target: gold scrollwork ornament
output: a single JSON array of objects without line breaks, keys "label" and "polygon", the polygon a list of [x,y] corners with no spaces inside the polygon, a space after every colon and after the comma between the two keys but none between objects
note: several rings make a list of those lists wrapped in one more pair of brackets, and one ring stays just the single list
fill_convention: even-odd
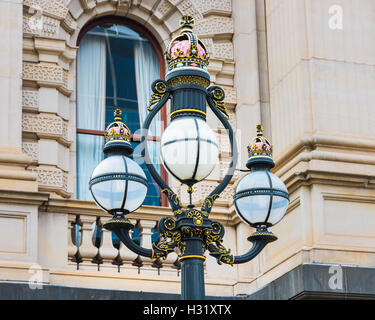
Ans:
[{"label": "gold scrollwork ornament", "polygon": [[155,83],[152,88],[154,92],[151,97],[150,104],[149,102],[148,109],[150,111],[152,111],[152,107],[150,107],[156,103],[160,102],[163,98],[167,91],[167,86],[165,82],[163,81],[159,81]]}]

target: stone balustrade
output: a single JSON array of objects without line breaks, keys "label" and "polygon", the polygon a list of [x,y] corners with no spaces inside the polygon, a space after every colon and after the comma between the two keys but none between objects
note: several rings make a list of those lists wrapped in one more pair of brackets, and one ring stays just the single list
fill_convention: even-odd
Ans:
[{"label": "stone balustrade", "polygon": [[[150,270],[155,267],[159,275],[161,271],[158,269],[179,270],[180,266],[177,253],[171,254],[166,260],[152,259],[141,257],[128,249],[118,238],[114,233],[103,228],[103,223],[111,217],[104,213],[101,215],[83,215],[69,214],[68,217],[68,265],[75,265],[78,270],[88,270],[125,272],[136,269],[139,274],[144,267]],[[146,248],[152,248],[152,241],[157,241],[159,234],[157,230],[157,220],[140,219],[130,219],[135,226],[132,232],[132,237],[134,241]]]}]

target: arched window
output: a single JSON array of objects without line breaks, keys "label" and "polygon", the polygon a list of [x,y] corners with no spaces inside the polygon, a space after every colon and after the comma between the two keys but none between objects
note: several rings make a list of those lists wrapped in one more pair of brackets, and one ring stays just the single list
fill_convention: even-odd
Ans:
[{"label": "arched window", "polygon": [[[140,142],[140,135],[136,133],[140,128],[147,114],[147,107],[151,94],[151,83],[164,75],[164,61],[160,50],[154,38],[135,23],[121,18],[102,18],[86,26],[82,31],[78,40],[77,75],[77,137],[76,141],[77,199],[86,200],[93,200],[88,188],[88,183],[93,170],[103,158],[104,131],[107,125],[113,121],[113,115],[115,108],[121,108],[123,120],[132,132],[132,144],[135,151],[132,158],[140,158],[140,153],[136,147]],[[155,163],[159,163],[159,157],[158,142],[160,138],[165,115],[155,119],[151,127],[148,140],[151,155]],[[144,204],[157,206],[162,205],[159,190],[147,170],[143,162],[141,165],[149,181],[148,193]],[[156,166],[165,178],[166,174],[160,164]]]}]

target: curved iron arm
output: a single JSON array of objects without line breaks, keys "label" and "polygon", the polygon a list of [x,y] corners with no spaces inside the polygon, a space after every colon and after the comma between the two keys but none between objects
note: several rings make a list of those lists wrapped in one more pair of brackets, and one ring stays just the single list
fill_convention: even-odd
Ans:
[{"label": "curved iron arm", "polygon": [[207,196],[202,205],[201,209],[204,214],[208,216],[212,209],[213,204],[215,200],[219,197],[220,193],[225,189],[231,180],[233,176],[237,164],[238,156],[237,145],[232,128],[226,117],[221,110],[224,107],[220,107],[224,102],[223,101],[225,96],[223,89],[217,86],[213,86],[207,89],[207,101],[209,106],[228,132],[231,148],[231,161],[228,169],[226,174],[224,178],[218,186]]},{"label": "curved iron arm", "polygon": [[134,226],[127,218],[121,217],[115,217],[110,220],[104,223],[103,227],[108,230],[114,232],[119,239],[132,251],[139,255],[146,257],[153,258],[153,250],[144,248],[135,243],[131,237],[129,233]]},{"label": "curved iron arm", "polygon": [[[157,171],[150,158],[147,141],[145,142],[151,122],[156,115],[166,103],[170,97],[170,89],[166,81],[160,79],[155,81],[154,81],[151,87],[154,92],[158,92],[158,98],[150,101],[154,104],[150,104],[149,109],[150,112],[147,116],[143,124],[142,129],[141,145],[144,145],[144,149],[142,151],[142,157],[144,158],[146,167],[155,181],[161,189],[161,190],[167,197],[171,207],[174,213],[176,214],[181,212],[182,205],[180,200],[176,194],[172,190],[165,182],[161,177]],[[162,90],[158,89],[162,86]]]},{"label": "curved iron arm", "polygon": [[207,233],[205,240],[207,249],[209,250],[211,256],[216,257],[218,264],[226,263],[231,265],[236,264],[240,264],[245,263],[251,260],[257,256],[264,248],[267,244],[278,239],[273,233],[264,228],[259,229],[248,238],[248,241],[252,242],[253,246],[249,250],[248,252],[242,255],[236,256],[232,255],[230,249],[226,249],[222,244],[225,230],[222,224],[218,222],[214,221],[211,224],[212,230]]},{"label": "curved iron arm", "polygon": [[229,249],[225,249],[225,247],[221,245],[219,246],[212,244],[208,246],[208,250],[210,251],[210,255],[216,258],[219,265],[220,264],[225,263],[229,265],[246,263],[256,257],[264,248],[270,241],[263,239],[258,239],[256,240],[252,240],[253,244],[250,250],[246,253],[242,255],[236,256],[230,254],[231,250]]},{"label": "curved iron arm", "polygon": [[132,251],[139,255],[146,257],[152,258],[153,256],[153,250],[151,249],[147,249],[140,246],[131,239],[130,232],[129,234],[130,229],[122,228],[115,231],[114,230],[115,233],[119,238],[126,246],[128,248]]},{"label": "curved iron arm", "polygon": [[132,239],[130,235],[130,230],[135,227],[127,218],[121,217],[115,217],[105,223],[104,226],[107,230],[114,232],[127,248],[139,255],[150,258],[161,258],[166,259],[167,255],[174,250],[175,247],[180,245],[181,236],[180,232],[176,228],[176,223],[174,219],[170,217],[164,217],[158,222],[161,235],[161,237],[158,242],[152,242],[152,249],[143,248]]}]

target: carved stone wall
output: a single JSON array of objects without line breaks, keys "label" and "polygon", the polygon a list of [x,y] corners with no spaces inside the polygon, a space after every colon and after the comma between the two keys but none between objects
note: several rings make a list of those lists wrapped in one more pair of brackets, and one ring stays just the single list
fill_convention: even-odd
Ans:
[{"label": "carved stone wall", "polygon": [[[230,116],[231,124],[236,127],[235,115],[236,91],[233,86],[234,66],[233,39],[232,0],[101,0],[24,0],[23,34],[24,38],[23,85],[23,98],[22,102],[23,114],[23,152],[29,155],[36,167],[30,170],[38,172],[39,189],[56,193],[65,197],[74,196],[75,158],[75,125],[76,91],[75,74],[76,42],[80,31],[87,22],[98,17],[115,15],[134,20],[142,24],[152,32],[164,50],[171,37],[178,33],[180,17],[184,14],[192,14],[196,21],[195,31],[208,48],[211,58],[209,70],[212,76],[212,84],[222,85],[226,92],[226,101]],[[228,142],[219,138],[221,151],[219,163],[213,180],[201,183],[200,189],[207,189],[221,179],[229,162]],[[62,150],[69,153],[70,163],[62,168],[59,160],[43,160],[46,156],[37,154],[46,148],[39,148],[54,141],[63,147],[54,148],[52,152]],[[201,201],[206,193],[196,192],[197,202]],[[209,120],[211,126],[222,128],[217,122]],[[58,176],[57,180],[46,179],[50,174]]]}]

